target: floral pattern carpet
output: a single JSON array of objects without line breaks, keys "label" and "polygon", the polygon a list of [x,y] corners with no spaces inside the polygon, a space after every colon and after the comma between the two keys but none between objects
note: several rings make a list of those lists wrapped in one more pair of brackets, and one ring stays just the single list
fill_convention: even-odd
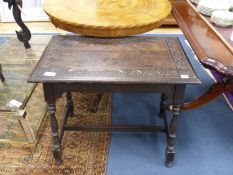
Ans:
[{"label": "floral pattern carpet", "polygon": [[[65,132],[62,143],[63,155],[63,163],[59,166],[54,164],[50,147],[51,140],[49,122],[49,116],[47,113],[40,130],[38,142],[35,146],[19,145],[3,142],[0,143],[0,175],[77,175],[98,175],[105,174],[110,136],[108,132]],[[73,94],[75,109],[74,116],[67,123],[73,124],[77,123],[84,124],[111,124],[111,111],[110,94],[105,94],[99,107],[97,113],[91,113],[89,109],[90,109],[91,102],[95,95],[90,93],[75,93]],[[57,113],[59,124],[62,120],[65,112],[65,100],[64,98],[57,101]]]}]

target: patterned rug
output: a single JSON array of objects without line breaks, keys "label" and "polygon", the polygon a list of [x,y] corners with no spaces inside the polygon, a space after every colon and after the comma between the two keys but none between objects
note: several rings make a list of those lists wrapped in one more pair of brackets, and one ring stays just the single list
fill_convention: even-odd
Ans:
[{"label": "patterned rug", "polygon": [[[110,138],[109,132],[65,132],[62,144],[63,152],[63,163],[59,166],[54,164],[50,147],[51,138],[50,134],[49,115],[47,114],[43,123],[41,132],[39,134],[39,139],[37,145],[33,148],[26,145],[19,146],[8,143],[0,143],[0,174],[3,175],[76,175],[93,175],[95,174],[100,175],[105,174],[109,142]],[[111,98],[110,94],[105,94],[97,113],[94,114],[90,112],[89,108],[91,103],[91,99],[94,98],[95,94],[85,93],[80,94],[75,92],[73,95],[74,99],[75,111],[74,117],[68,121],[71,124],[79,123],[84,124],[111,124]],[[65,98],[58,100],[57,103],[57,115],[60,123],[61,122],[65,112]]]},{"label": "patterned rug", "polygon": [[42,121],[45,115],[46,109],[47,108],[45,103],[44,100],[42,88],[42,85],[38,84],[35,88],[26,105],[24,109],[26,110],[27,114],[25,119],[23,119],[19,120],[19,117],[15,116],[13,112],[0,111],[1,120],[0,129],[0,142],[3,141],[11,143],[13,142],[16,144],[30,143],[35,144],[32,142],[35,142],[37,137],[38,137],[38,132],[41,126]]}]

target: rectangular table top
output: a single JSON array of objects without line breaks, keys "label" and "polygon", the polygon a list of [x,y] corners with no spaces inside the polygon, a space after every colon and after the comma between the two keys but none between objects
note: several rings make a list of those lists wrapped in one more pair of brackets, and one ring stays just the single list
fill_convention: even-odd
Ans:
[{"label": "rectangular table top", "polygon": [[39,62],[32,73],[28,81],[30,82],[53,83],[70,83],[74,82],[79,83],[116,83],[155,84],[193,84],[200,83],[200,81],[196,75],[179,42],[178,38],[174,37],[159,37],[137,36],[121,38],[96,38],[73,35],[68,35],[64,36],[54,36],[51,40],[44,52]]}]

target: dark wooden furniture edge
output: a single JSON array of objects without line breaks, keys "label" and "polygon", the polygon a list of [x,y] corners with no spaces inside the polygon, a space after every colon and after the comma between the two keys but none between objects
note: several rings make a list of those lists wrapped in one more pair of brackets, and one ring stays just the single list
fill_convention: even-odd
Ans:
[{"label": "dark wooden furniture edge", "polygon": [[[231,52],[233,55],[233,49],[230,43],[228,43],[227,38],[222,35],[220,31],[217,31],[219,30],[215,27],[218,27],[219,29],[219,27],[214,25],[210,20],[210,17],[202,15],[203,14],[197,13],[203,20],[206,24],[207,25],[211,28],[214,33],[220,38],[220,40]],[[197,10],[197,5],[193,4],[190,0],[186,0],[189,6],[193,8],[196,12]],[[224,28],[221,27],[223,30]]]},{"label": "dark wooden furniture edge", "polygon": [[[178,1],[180,2],[174,2],[172,5],[172,12],[177,21],[178,24],[181,29],[182,30],[193,49],[202,65],[207,68],[216,70],[219,73],[224,77],[222,81],[220,82],[215,83],[212,85],[210,87],[205,93],[198,98],[193,101],[185,103],[181,106],[181,110],[187,110],[199,107],[209,102],[214,99],[218,96],[226,92],[232,92],[233,90],[233,69],[232,67],[230,68],[224,65],[215,58],[208,57],[208,56],[202,48],[195,38],[199,37],[192,34],[180,13],[178,9],[177,10],[177,6],[181,4],[194,12],[196,12],[194,10],[187,2],[183,1]],[[203,25],[207,25],[203,20]],[[200,15],[196,17],[200,18]],[[214,32],[212,33],[216,35]],[[184,10],[186,9],[181,9]]]},{"label": "dark wooden furniture edge", "polygon": [[[181,29],[185,35],[190,44],[198,57],[199,60],[205,67],[214,69],[221,74],[229,76],[233,76],[233,68],[227,66],[222,63],[215,58],[209,57],[202,48],[195,38],[199,36],[192,35],[194,34],[190,32],[189,28],[185,22],[183,17],[181,16],[179,11],[176,6],[177,6],[180,4],[181,4],[192,10],[195,12],[194,10],[187,2],[183,1],[180,1],[172,3],[172,12],[177,21],[178,24]],[[203,20],[203,25],[209,26],[204,22]],[[200,18],[202,17],[198,16],[196,17]],[[216,35],[214,32],[212,33],[215,35]]]}]

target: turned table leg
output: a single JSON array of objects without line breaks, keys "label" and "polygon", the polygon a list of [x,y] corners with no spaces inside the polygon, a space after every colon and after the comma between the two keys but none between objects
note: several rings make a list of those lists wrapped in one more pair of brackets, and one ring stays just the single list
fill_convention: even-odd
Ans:
[{"label": "turned table leg", "polygon": [[[172,112],[172,117],[169,128],[168,126],[167,129],[167,147],[166,152],[165,165],[168,167],[172,166],[174,161],[175,153],[175,142],[176,136],[177,122],[179,114],[181,110],[181,105],[184,97],[185,91],[185,85],[176,85],[174,88],[174,93],[172,101],[172,105],[169,105],[168,110]],[[166,120],[166,117],[165,118]]]},{"label": "turned table leg", "polygon": [[49,84],[45,83],[43,84],[44,96],[46,103],[47,101],[48,107],[48,111],[50,114],[50,124],[52,140],[51,146],[54,160],[56,164],[60,164],[62,161],[62,157],[61,142],[61,138],[58,131],[58,123],[56,117],[56,94],[55,89],[53,84],[47,83]]},{"label": "turned table leg", "polygon": [[61,147],[59,135],[58,130],[58,124],[55,113],[56,111],[56,107],[55,103],[53,104],[48,104],[48,111],[50,114],[50,124],[51,128],[52,142],[52,146],[51,144],[54,159],[56,164],[60,164],[62,162],[61,151]]},{"label": "turned table leg", "polygon": [[171,110],[173,114],[173,116],[171,121],[170,126],[168,129],[167,141],[166,158],[165,164],[169,167],[172,166],[174,160],[175,152],[175,146],[176,132],[177,124],[177,120],[179,113],[180,109],[180,105],[172,105],[171,108],[172,108]]}]

